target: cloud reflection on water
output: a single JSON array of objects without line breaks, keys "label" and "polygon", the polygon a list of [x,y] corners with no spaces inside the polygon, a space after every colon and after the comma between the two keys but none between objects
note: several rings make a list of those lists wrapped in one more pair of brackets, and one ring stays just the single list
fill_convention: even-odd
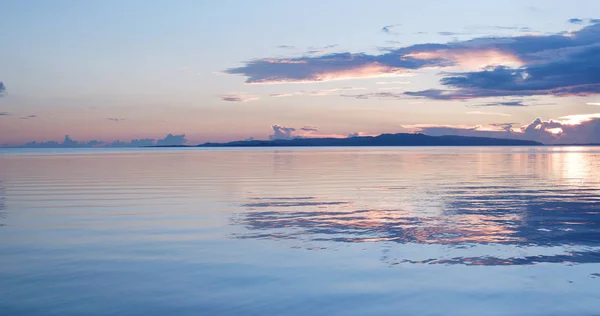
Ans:
[{"label": "cloud reflection on water", "polygon": [[[541,157],[535,154],[523,155],[497,155],[494,161],[475,161],[475,168],[481,168],[476,181],[464,181],[458,173],[455,179],[446,179],[435,184],[425,178],[429,173],[418,179],[413,173],[406,175],[414,180],[409,185],[361,187],[357,189],[370,194],[360,196],[344,195],[347,201],[341,202],[339,196],[331,197],[336,201],[297,199],[289,197],[283,201],[276,199],[261,198],[261,203],[247,203],[242,205],[248,209],[233,218],[232,222],[245,228],[244,232],[236,234],[234,238],[251,239],[295,240],[303,244],[321,243],[326,247],[341,243],[378,243],[383,247],[398,245],[437,245],[445,248],[446,252],[423,260],[400,256],[396,258],[385,257],[385,261],[392,265],[402,263],[488,265],[519,265],[541,263],[600,263],[600,187],[594,177],[594,167],[597,162],[588,155],[567,151]],[[503,249],[510,246],[511,254],[493,250],[475,256],[457,250],[463,248],[480,248],[487,245]],[[518,172],[504,174],[488,170],[514,165]]]}]

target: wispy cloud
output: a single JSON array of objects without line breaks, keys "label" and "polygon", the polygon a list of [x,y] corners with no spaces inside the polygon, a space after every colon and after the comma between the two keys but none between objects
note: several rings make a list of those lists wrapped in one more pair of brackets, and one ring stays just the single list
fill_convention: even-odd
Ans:
[{"label": "wispy cloud", "polygon": [[309,126],[305,126],[301,128],[300,129],[300,130],[310,132],[318,132],[318,128]]},{"label": "wispy cloud", "polygon": [[11,116],[12,114],[8,112],[0,112],[0,116]]},{"label": "wispy cloud", "polygon": [[0,83],[0,97],[5,95],[6,91],[6,88],[3,82],[1,80]]},{"label": "wispy cloud", "polygon": [[407,99],[407,98],[403,93],[383,92],[375,92],[374,93],[356,94],[352,95],[344,94],[340,96],[360,99]]},{"label": "wispy cloud", "polygon": [[465,35],[469,35],[473,33],[459,32],[442,31],[437,33],[440,35],[445,36],[452,36]]},{"label": "wispy cloud", "polygon": [[572,18],[568,20],[568,23],[575,24],[583,24],[584,22],[584,20],[579,18]]},{"label": "wispy cloud", "polygon": [[112,121],[117,122],[123,121],[126,119],[122,118],[108,118],[106,119]]},{"label": "wispy cloud", "polygon": [[504,113],[496,112],[491,112],[473,111],[469,111],[465,113],[468,115],[483,115],[500,116],[510,116],[512,115]]},{"label": "wispy cloud", "polygon": [[19,118],[25,120],[29,119],[32,119],[37,117],[37,115],[29,115],[27,116]]},{"label": "wispy cloud", "polygon": [[277,48],[286,49],[296,49],[296,47],[295,46],[287,45],[278,45]]},{"label": "wispy cloud", "polygon": [[257,100],[260,98],[257,96],[252,95],[236,94],[228,94],[226,95],[222,95],[218,97],[220,97],[222,101],[231,102],[245,102]]},{"label": "wispy cloud", "polygon": [[331,52],[333,48],[335,48],[339,46],[340,45],[335,44],[331,44],[329,45],[324,46],[318,47],[320,46],[314,46],[308,47],[308,50],[303,53],[306,56],[312,56],[324,54]]},{"label": "wispy cloud", "polygon": [[342,87],[338,88],[319,90],[304,90],[296,92],[284,93],[276,93],[268,95],[274,97],[280,97],[303,96],[324,96],[337,95],[336,92],[345,91],[363,90],[366,88],[358,87]]},{"label": "wispy cloud", "polygon": [[410,82],[408,81],[380,81],[375,83],[378,85],[382,85],[397,84],[410,84]]},{"label": "wispy cloud", "polygon": [[520,107],[529,106],[526,104],[524,104],[522,100],[519,100],[515,101],[506,101],[489,103],[481,104],[476,105],[476,107],[486,107],[497,106],[516,107]]},{"label": "wispy cloud", "polygon": [[585,103],[588,105],[595,105],[600,106],[600,103]]},{"label": "wispy cloud", "polygon": [[400,24],[389,24],[391,25],[386,25],[381,28],[381,32],[388,34],[399,34],[393,30],[402,25]]},{"label": "wispy cloud", "polygon": [[381,91],[392,90],[404,90],[407,88],[405,87],[385,87],[381,88],[377,88],[377,90]]}]

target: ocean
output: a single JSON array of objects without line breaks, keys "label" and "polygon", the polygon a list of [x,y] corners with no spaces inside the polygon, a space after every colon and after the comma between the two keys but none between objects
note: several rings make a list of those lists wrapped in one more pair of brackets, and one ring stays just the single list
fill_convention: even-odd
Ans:
[{"label": "ocean", "polygon": [[539,147],[219,148],[49,149],[0,149],[0,315],[520,315],[600,315],[600,147]]}]

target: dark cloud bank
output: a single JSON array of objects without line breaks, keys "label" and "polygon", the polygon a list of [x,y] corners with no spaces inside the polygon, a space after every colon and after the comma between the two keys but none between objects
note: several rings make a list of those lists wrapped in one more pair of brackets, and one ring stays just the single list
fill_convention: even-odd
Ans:
[{"label": "dark cloud bank", "polygon": [[65,135],[64,140],[61,142],[52,141],[42,142],[33,141],[16,147],[36,148],[75,148],[98,147],[135,147],[152,146],[156,145],[161,146],[178,146],[183,145],[188,141],[185,138],[185,134],[176,135],[168,134],[165,138],[156,140],[154,139],[134,139],[128,142],[122,141],[105,142],[97,140],[93,140],[86,142],[82,142],[74,140],[68,135]]},{"label": "dark cloud bank", "polygon": [[545,121],[540,118],[537,118],[527,125],[520,127],[515,127],[516,123],[501,123],[489,124],[499,130],[486,130],[479,127],[467,128],[463,128],[448,126],[433,126],[419,127],[416,130],[422,133],[433,136],[450,135],[507,138],[538,141],[547,144],[600,144],[600,114],[593,115],[578,115],[566,117],[560,120],[551,120]]},{"label": "dark cloud bank", "polygon": [[464,59],[469,59],[470,54],[503,56],[519,62],[519,67],[496,66],[490,65],[483,70],[451,73],[444,73],[440,83],[445,89],[434,88],[421,91],[404,92],[404,96],[419,97],[442,100],[459,100],[490,97],[549,95],[558,97],[596,94],[600,92],[600,23],[596,23],[571,33],[567,32],[547,35],[524,35],[512,37],[482,37],[464,41],[458,41],[441,44],[427,43],[394,49],[378,55],[373,55],[362,53],[337,53],[318,56],[307,56],[292,58],[268,58],[249,61],[240,67],[226,69],[226,73],[244,75],[247,83],[271,83],[317,81],[360,77],[397,75],[428,67],[445,67],[457,65]]}]

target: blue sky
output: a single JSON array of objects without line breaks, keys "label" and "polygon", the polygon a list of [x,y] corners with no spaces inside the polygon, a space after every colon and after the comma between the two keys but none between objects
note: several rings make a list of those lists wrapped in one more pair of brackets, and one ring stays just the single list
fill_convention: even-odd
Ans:
[{"label": "blue sky", "polygon": [[61,141],[66,133],[79,141],[101,140],[162,139],[168,134],[184,134],[189,144],[250,138],[344,136],[419,131],[434,135],[445,133],[523,138],[555,142],[600,141],[598,78],[592,66],[599,63],[600,27],[593,12],[600,12],[600,1],[542,1],[210,1],[2,1],[0,27],[3,31],[0,55],[0,144],[15,145],[31,141]]}]

